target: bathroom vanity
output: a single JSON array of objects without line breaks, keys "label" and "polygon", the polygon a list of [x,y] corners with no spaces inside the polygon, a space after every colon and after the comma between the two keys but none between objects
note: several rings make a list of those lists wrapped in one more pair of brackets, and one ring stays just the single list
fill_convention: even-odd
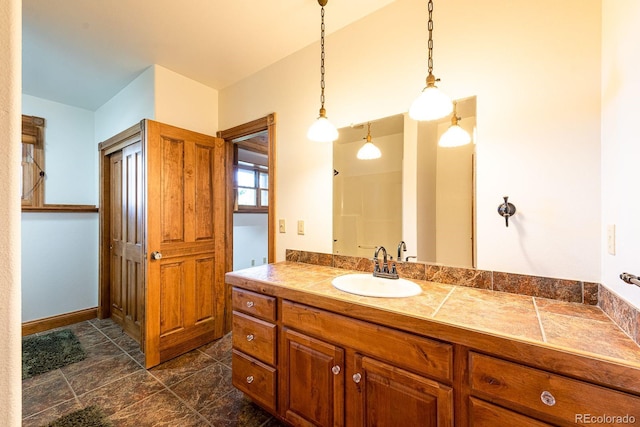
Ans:
[{"label": "bathroom vanity", "polygon": [[227,273],[226,281],[233,289],[233,384],[259,405],[293,426],[532,426],[585,424],[599,421],[601,425],[640,424],[640,348],[615,325],[597,307],[416,280],[423,290],[420,295],[403,298],[383,298],[365,297],[340,291],[330,284],[332,279],[352,271],[293,262],[283,262]]}]

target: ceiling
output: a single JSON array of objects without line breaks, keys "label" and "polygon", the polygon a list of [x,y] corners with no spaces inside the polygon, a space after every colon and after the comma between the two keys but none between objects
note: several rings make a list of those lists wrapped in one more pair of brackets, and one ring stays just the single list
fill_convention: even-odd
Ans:
[{"label": "ceiling", "polygon": [[[316,0],[273,0],[269,2],[256,0],[23,0],[23,93],[95,111],[153,63],[157,64],[218,90],[230,85],[319,40],[320,36],[320,7]],[[392,2],[394,0],[331,0],[324,9],[327,35]]]}]

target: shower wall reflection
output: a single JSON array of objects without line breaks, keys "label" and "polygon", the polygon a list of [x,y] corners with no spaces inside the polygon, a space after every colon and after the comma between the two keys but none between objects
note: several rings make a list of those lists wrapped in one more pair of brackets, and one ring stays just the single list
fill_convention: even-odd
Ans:
[{"label": "shower wall reflection", "polygon": [[401,253],[402,258],[451,266],[470,267],[475,266],[474,205],[474,165],[476,114],[476,98],[458,99],[458,116],[462,118],[458,124],[472,135],[472,143],[461,147],[438,147],[438,140],[451,124],[450,117],[434,122],[417,122],[410,119],[406,113],[371,121],[372,141],[382,152],[381,158],[370,160],[359,160],[356,153],[364,145],[367,132],[366,124],[340,129],[340,138],[334,142],[334,167],[333,220],[334,254],[372,257],[376,246],[383,245],[395,260],[399,241],[406,241],[407,251]]}]

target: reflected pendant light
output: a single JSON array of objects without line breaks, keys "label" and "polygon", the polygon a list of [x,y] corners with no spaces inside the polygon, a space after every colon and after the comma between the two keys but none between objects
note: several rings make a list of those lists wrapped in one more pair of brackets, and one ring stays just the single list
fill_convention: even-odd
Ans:
[{"label": "reflected pendant light", "polygon": [[370,128],[372,124],[368,123],[368,132],[366,138],[366,143],[361,147],[357,153],[357,158],[363,160],[367,160],[376,159],[381,157],[381,153],[380,149],[371,142],[371,135]]},{"label": "reflected pendant light", "polygon": [[442,147],[456,147],[465,145],[471,143],[471,137],[468,132],[458,125],[458,121],[462,119],[457,116],[457,103],[453,102],[453,111],[451,119],[451,125],[440,138],[438,145]]},{"label": "reflected pendant light", "polygon": [[319,112],[319,116],[315,122],[310,127],[307,133],[307,136],[310,140],[320,142],[332,142],[338,138],[338,132],[334,125],[328,120],[324,106],[325,97],[324,96],[325,83],[324,79],[325,69],[324,63],[325,59],[324,38],[325,33],[324,14],[324,6],[327,4],[328,0],[318,0],[318,2],[321,7],[321,64],[320,68],[321,72],[321,94],[320,98],[321,102],[321,106]]},{"label": "reflected pendant light", "polygon": [[428,22],[428,75],[426,79],[426,86],[418,97],[412,104],[409,110],[409,114],[412,119],[422,121],[435,120],[449,115],[452,111],[452,102],[449,97],[434,85],[438,81],[433,74],[433,40],[432,36],[433,28],[433,21],[432,17],[433,7],[433,1],[429,0],[428,5],[428,11],[429,15]]}]

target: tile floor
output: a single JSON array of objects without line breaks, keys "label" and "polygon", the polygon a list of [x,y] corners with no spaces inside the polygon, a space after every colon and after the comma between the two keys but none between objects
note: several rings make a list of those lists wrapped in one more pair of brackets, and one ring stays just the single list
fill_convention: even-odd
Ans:
[{"label": "tile floor", "polygon": [[284,425],[245,398],[231,383],[231,339],[230,334],[220,339],[149,370],[143,368],[143,355],[135,341],[129,337],[112,321],[96,319],[68,326],[79,339],[87,353],[87,359],[22,381],[23,397],[23,426],[43,426],[61,416],[90,405],[99,405],[115,427],[126,426],[142,427],[147,426],[222,426],[277,427]]}]

